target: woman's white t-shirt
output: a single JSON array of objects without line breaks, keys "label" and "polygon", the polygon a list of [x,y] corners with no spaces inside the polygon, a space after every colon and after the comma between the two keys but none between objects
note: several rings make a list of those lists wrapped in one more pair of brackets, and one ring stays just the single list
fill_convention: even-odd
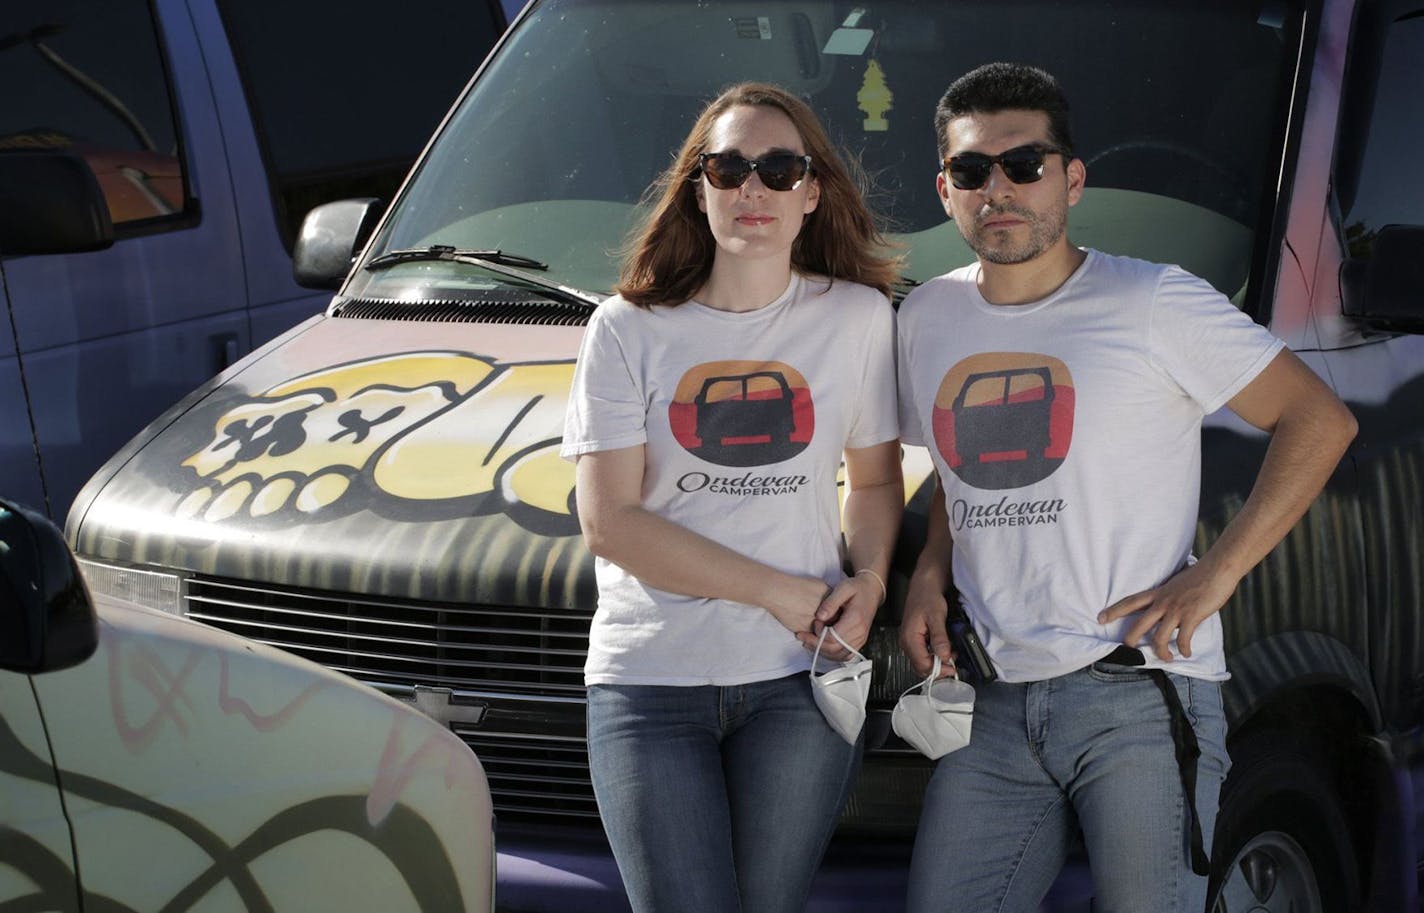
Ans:
[{"label": "woman's white t-shirt", "polygon": [[[616,296],[602,303],[588,326],[576,368],[560,454],[571,459],[590,452],[645,445],[644,508],[731,549],[790,574],[819,577],[831,584],[843,578],[837,474],[843,450],[884,443],[897,437],[893,313],[885,296],[860,284],[794,275],[784,295],[753,312],[727,312],[692,301],[673,307],[639,308]],[[776,678],[810,668],[810,656],[793,634],[762,607],[666,592],[644,584],[607,559],[595,558],[599,600],[591,628],[585,678],[587,684],[730,685]]]}]

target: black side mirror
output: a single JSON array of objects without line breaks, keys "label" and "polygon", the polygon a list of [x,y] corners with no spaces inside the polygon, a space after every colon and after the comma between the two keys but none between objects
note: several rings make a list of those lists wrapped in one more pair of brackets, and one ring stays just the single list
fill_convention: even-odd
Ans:
[{"label": "black side mirror", "polygon": [[349,271],[353,259],[368,239],[383,211],[383,203],[374,197],[336,201],[313,208],[305,217],[293,254],[294,279],[305,288],[337,290]]},{"label": "black side mirror", "polygon": [[113,229],[107,204],[94,173],[82,158],[67,151],[0,151],[0,256],[14,256],[86,252],[107,248],[113,244]]},{"label": "black side mirror", "polygon": [[1344,314],[1361,320],[1369,326],[1389,331],[1419,333],[1424,332],[1424,226],[1406,225],[1389,225],[1379,230],[1373,241],[1369,260],[1348,260],[1341,270],[1341,286]]},{"label": "black side mirror", "polygon": [[98,646],[98,628],[93,604],[74,559],[59,530],[42,514],[0,499],[0,669],[31,674],[62,669],[83,662]]}]

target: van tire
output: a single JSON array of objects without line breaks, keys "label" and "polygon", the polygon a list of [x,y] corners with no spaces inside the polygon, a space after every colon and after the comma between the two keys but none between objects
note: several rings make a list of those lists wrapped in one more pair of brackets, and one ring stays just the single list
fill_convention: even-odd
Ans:
[{"label": "van tire", "polygon": [[1346,913],[1359,908],[1360,890],[1351,831],[1339,799],[1331,785],[1328,764],[1314,751],[1304,750],[1286,732],[1260,732],[1233,747],[1233,767],[1223,787],[1213,847],[1208,913],[1244,913],[1259,910],[1289,910],[1295,913]]}]

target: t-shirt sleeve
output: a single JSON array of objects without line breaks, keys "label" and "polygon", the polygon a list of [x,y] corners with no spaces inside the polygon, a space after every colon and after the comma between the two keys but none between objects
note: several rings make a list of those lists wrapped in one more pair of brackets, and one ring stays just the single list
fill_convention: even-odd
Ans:
[{"label": "t-shirt sleeve", "polygon": [[900,436],[903,443],[910,445],[925,446],[918,412],[915,406],[913,382],[910,373],[910,360],[908,356],[908,341],[904,304],[896,318],[896,334],[897,394]]},{"label": "t-shirt sleeve", "polygon": [[893,312],[888,301],[878,298],[875,303],[866,328],[866,340],[861,392],[846,443],[847,448],[867,447],[893,440],[899,436],[896,402],[895,350]]},{"label": "t-shirt sleeve", "polygon": [[1285,344],[1232,305],[1230,301],[1203,280],[1174,266],[1163,273],[1149,314],[1148,345],[1152,361],[1207,413],[1216,411],[1251,382],[1282,349]]},{"label": "t-shirt sleeve", "polygon": [[646,405],[632,365],[605,308],[610,307],[606,302],[594,315],[585,334],[578,357],[566,412],[561,456],[572,461],[582,454],[632,446],[646,442]]}]

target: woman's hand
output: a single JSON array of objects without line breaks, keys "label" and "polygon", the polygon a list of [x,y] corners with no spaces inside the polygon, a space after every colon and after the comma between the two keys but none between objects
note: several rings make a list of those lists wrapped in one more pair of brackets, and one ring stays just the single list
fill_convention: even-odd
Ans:
[{"label": "woman's hand", "polygon": [[[796,633],[798,638],[808,648],[814,650],[819,640],[821,629],[827,625],[834,625],[837,634],[849,644],[859,650],[868,640],[870,628],[884,593],[876,580],[866,575],[844,578],[823,599],[814,614],[814,625],[810,630]],[[828,637],[821,648],[822,655],[839,662],[850,660],[852,655],[832,638]]]},{"label": "woman's hand", "polygon": [[811,632],[820,632],[815,620],[823,601],[832,592],[827,584],[818,578],[806,577],[788,577],[785,584],[770,594],[765,607],[781,625],[798,636],[810,636],[814,647],[815,637]]}]

